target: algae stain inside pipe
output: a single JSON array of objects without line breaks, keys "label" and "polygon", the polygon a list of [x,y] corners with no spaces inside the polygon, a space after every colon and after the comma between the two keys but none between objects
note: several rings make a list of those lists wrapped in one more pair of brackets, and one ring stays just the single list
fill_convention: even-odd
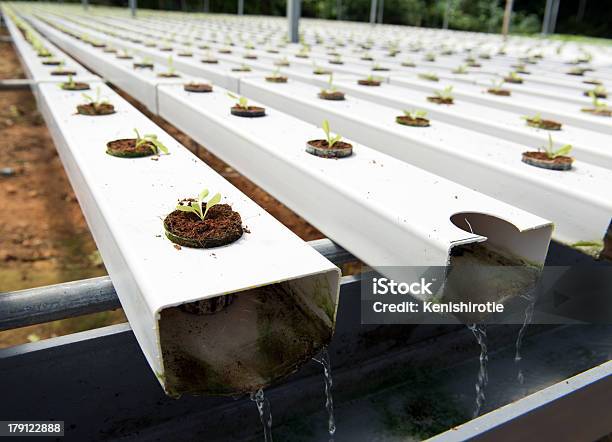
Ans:
[{"label": "algae stain inside pipe", "polygon": [[318,353],[330,342],[334,330],[336,302],[323,274],[310,277],[288,281],[162,309],[160,316],[160,336],[164,369],[164,382],[167,395],[176,396],[186,393],[212,395],[227,395],[248,394],[263,388],[288,376]]}]

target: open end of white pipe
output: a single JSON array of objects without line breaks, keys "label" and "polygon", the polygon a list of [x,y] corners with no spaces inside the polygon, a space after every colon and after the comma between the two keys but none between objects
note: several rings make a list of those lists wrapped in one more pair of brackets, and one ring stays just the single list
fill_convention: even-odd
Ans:
[{"label": "open end of white pipe", "polygon": [[[481,246],[486,248],[495,253],[505,257],[500,263],[516,262],[514,265],[529,265],[542,266],[545,261],[553,229],[552,224],[546,224],[532,229],[521,231],[513,224],[505,220],[489,214],[474,212],[460,212],[451,216],[450,221],[457,227],[468,232],[488,238]],[[468,246],[461,245],[450,248],[451,264],[459,254],[457,248],[464,248]],[[475,248],[475,244],[469,247]]]},{"label": "open end of white pipe", "polygon": [[164,372],[161,380],[169,396],[178,396],[184,393],[215,395],[234,395],[248,393],[267,386],[293,373],[303,364],[308,361],[330,342],[334,330],[337,302],[338,272],[328,272],[233,293],[164,309],[160,313],[159,326]]},{"label": "open end of white pipe", "polygon": [[[450,264],[444,288],[443,301],[483,303],[492,301],[500,303],[504,303],[519,296],[528,297],[537,284],[543,265],[553,227],[549,225],[522,232],[509,222],[491,215],[471,212],[456,213],[451,218],[451,222],[463,230],[486,237],[486,241],[460,245],[452,248],[450,252]],[[487,319],[482,314],[463,315],[461,319],[466,322],[478,322]]]}]

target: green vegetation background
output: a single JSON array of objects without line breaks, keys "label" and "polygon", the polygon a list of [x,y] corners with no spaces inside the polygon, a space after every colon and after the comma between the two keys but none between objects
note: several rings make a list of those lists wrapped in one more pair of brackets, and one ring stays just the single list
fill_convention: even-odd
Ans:
[{"label": "green vegetation background", "polygon": [[[612,5],[610,0],[575,0],[560,2],[556,32],[560,34],[581,35],[593,37],[612,38]],[[486,32],[500,32],[505,0],[448,0],[450,4],[449,28],[453,29]],[[447,0],[384,0],[384,23],[440,28],[443,21]],[[340,14],[342,19],[357,21],[367,21],[369,17],[370,0],[302,0],[302,16],[335,19],[338,12],[338,4],[342,4]],[[532,34],[540,32],[546,0],[515,0],[511,28],[511,32],[518,34]],[[237,8],[237,0],[137,0],[140,8],[173,10],[202,11],[207,1],[211,12],[235,13]],[[286,15],[286,0],[244,0],[245,14]],[[103,4],[117,6],[126,6],[127,0],[89,0],[93,4]]]}]

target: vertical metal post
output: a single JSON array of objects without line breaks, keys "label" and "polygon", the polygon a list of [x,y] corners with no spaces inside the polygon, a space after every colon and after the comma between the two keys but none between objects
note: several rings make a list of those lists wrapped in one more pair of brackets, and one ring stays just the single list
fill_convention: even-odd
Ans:
[{"label": "vertical metal post", "polygon": [[384,0],[380,0],[379,2],[378,9],[377,22],[381,24],[383,23],[384,4]]},{"label": "vertical metal post", "polygon": [[554,34],[555,32],[558,13],[560,2],[560,0],[554,0],[553,6],[552,7],[550,20],[549,31],[550,34]]},{"label": "vertical metal post", "polygon": [[237,14],[239,15],[243,15],[244,13],[244,0],[238,0],[237,9]]},{"label": "vertical metal post", "polygon": [[579,0],[579,5],[576,17],[576,21],[581,22],[584,18],[586,7],[587,0]]},{"label": "vertical metal post", "polygon": [[128,0],[129,6],[131,12],[131,16],[132,18],[136,18],[137,4],[137,0]]},{"label": "vertical metal post", "polygon": [[540,32],[544,35],[547,35],[549,33],[550,19],[552,8],[552,4],[554,0],[546,0],[545,10],[542,25],[542,32]]},{"label": "vertical metal post", "polygon": [[449,25],[449,21],[451,8],[451,1],[453,0],[446,0],[445,5],[445,9],[443,19],[443,29],[448,29]]},{"label": "vertical metal post", "polygon": [[210,9],[210,0],[204,0],[203,3],[203,12],[208,13]]},{"label": "vertical metal post", "polygon": [[505,39],[506,39],[509,31],[510,24],[513,6],[513,0],[506,0],[502,28],[502,34],[504,38]]},{"label": "vertical metal post", "polygon": [[89,4],[88,0],[82,0],[82,6],[85,11],[87,11],[89,6]]},{"label": "vertical metal post", "polygon": [[342,0],[337,0],[336,3],[336,18],[337,20],[341,20],[342,12]]},{"label": "vertical metal post", "polygon": [[376,18],[377,4],[377,0],[371,0],[370,18],[369,22],[374,25]]},{"label": "vertical metal post", "polygon": [[287,0],[287,8],[288,30],[288,34],[290,42],[295,43],[299,42],[299,20],[301,13],[301,0]]}]

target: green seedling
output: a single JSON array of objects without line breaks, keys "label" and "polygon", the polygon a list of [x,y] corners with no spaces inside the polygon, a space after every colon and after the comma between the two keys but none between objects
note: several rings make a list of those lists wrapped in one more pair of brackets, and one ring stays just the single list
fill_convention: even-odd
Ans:
[{"label": "green seedling", "polygon": [[205,202],[205,198],[209,195],[209,189],[203,189],[198,196],[197,201],[190,201],[188,205],[184,205],[180,204],[176,206],[176,210],[193,213],[197,215],[202,221],[205,220],[207,214],[210,209],[221,201],[221,194],[217,193]]},{"label": "green seedling", "polygon": [[231,98],[237,100],[235,106],[239,107],[243,109],[247,110],[249,109],[248,100],[246,97],[242,96],[237,96],[230,92],[227,92],[227,95]]},{"label": "green seedling", "polygon": [[86,104],[90,104],[96,109],[103,104],[107,104],[109,102],[108,98],[101,98],[101,94],[100,87],[96,87],[96,93],[95,98],[93,98],[89,95],[85,93],[81,94],[84,99],[85,99],[86,103]]},{"label": "green seedling", "polygon": [[325,93],[330,94],[328,93],[333,93],[337,91],[337,89],[333,84],[333,73],[330,73],[329,75],[327,88],[322,89],[321,92],[325,94]]},{"label": "green seedling", "polygon": [[462,64],[462,65],[459,66],[452,71],[455,74],[466,74],[468,71],[467,66]]},{"label": "green seedling", "polygon": [[328,70],[324,68],[319,66],[315,63],[313,63],[313,73],[316,74],[321,75],[325,74],[329,72]]},{"label": "green seedling", "polygon": [[382,78],[378,77],[375,77],[375,76],[371,74],[366,77],[366,81],[371,82],[378,82],[382,81]]},{"label": "green seedling", "polygon": [[69,74],[68,76],[68,80],[65,82],[60,84],[59,86],[60,88],[65,87],[71,88],[75,87],[76,82],[75,82],[72,74]]},{"label": "green seedling", "polygon": [[515,81],[522,81],[522,77],[519,76],[517,72],[513,71],[509,72],[507,77],[512,80]]},{"label": "green seedling", "polygon": [[533,123],[537,125],[541,124],[543,120],[541,116],[541,113],[537,112],[534,116],[522,116],[521,118],[527,121],[533,122]]},{"label": "green seedling", "polygon": [[430,81],[439,81],[439,78],[436,74],[432,73],[420,73],[418,74],[418,78],[419,78]]},{"label": "green seedling", "polygon": [[176,74],[176,68],[174,67],[172,55],[171,57],[168,57],[168,63],[166,72],[163,75],[172,76]]},{"label": "green seedling", "polygon": [[435,96],[443,100],[454,100],[454,97],[452,93],[453,87],[454,86],[447,86],[442,90],[438,90],[434,91]]},{"label": "green seedling", "polygon": [[590,91],[589,92],[589,97],[591,93],[599,97],[604,97],[607,95],[607,91],[605,87],[602,85],[598,85],[595,87]]},{"label": "green seedling", "polygon": [[424,118],[427,116],[427,112],[422,110],[402,110],[405,115],[405,116],[413,120],[419,119],[420,118]]},{"label": "green seedling", "polygon": [[322,123],[322,128],[326,136],[326,140],[328,144],[328,148],[332,149],[334,145],[340,141],[341,141],[342,137],[341,135],[337,134],[334,136],[332,136],[330,130],[329,121],[325,119]]},{"label": "green seedling", "polygon": [[435,54],[434,54],[430,52],[424,56],[425,61],[431,62],[435,62],[436,60]]},{"label": "green seedling", "polygon": [[149,145],[155,154],[159,153],[160,151],[165,154],[168,154],[168,150],[166,146],[162,142],[158,140],[157,135],[153,134],[144,134],[141,138],[139,131],[134,127],[134,131],[136,135],[136,142],[135,149],[146,143]]},{"label": "green seedling", "polygon": [[554,159],[561,156],[565,156],[569,154],[572,149],[572,145],[566,144],[559,148],[555,150],[554,143],[550,134],[548,136],[548,145],[543,147],[544,151],[549,159]]},{"label": "green seedling", "polygon": [[491,86],[490,90],[495,91],[499,91],[503,90],[504,79],[500,79],[498,80],[492,79],[491,82],[492,86]]},{"label": "green seedling", "polygon": [[598,110],[605,109],[607,109],[607,105],[602,101],[600,99],[593,91],[589,91],[588,95],[591,98],[593,107]]}]

